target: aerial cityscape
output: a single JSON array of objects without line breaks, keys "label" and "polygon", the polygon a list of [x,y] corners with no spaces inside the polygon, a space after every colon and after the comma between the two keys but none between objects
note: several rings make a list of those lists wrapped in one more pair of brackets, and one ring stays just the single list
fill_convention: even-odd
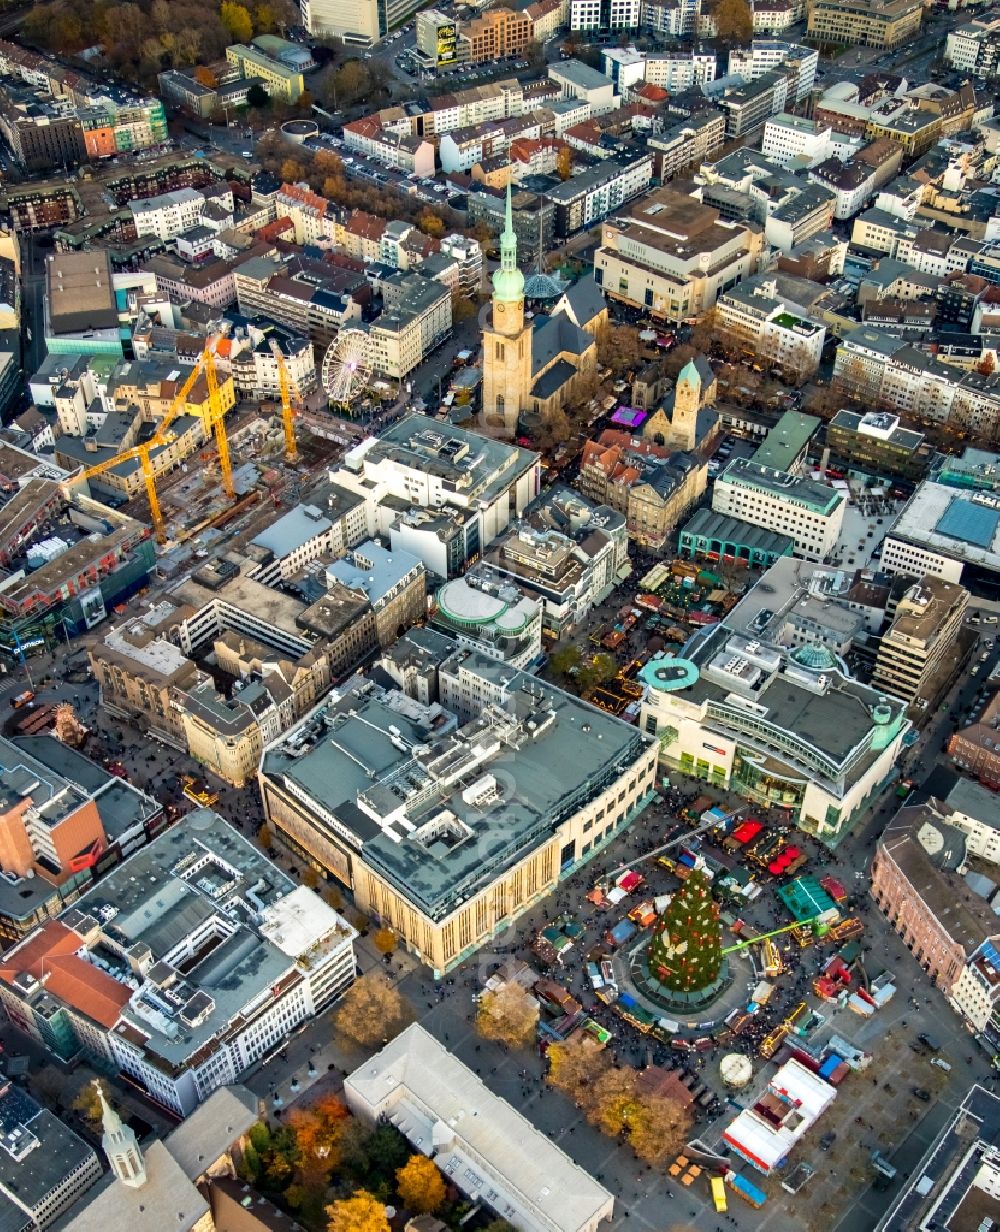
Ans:
[{"label": "aerial cityscape", "polygon": [[9,0],[0,19],[0,1232],[990,1232],[1000,1225],[1000,6],[971,0]]}]

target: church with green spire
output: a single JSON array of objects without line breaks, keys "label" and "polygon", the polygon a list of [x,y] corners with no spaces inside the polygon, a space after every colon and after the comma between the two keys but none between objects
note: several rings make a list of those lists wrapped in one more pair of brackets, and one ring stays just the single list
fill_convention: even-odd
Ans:
[{"label": "church with green spire", "polygon": [[543,422],[558,410],[570,405],[597,368],[597,335],[607,322],[607,307],[602,293],[592,278],[581,279],[566,290],[548,314],[538,314],[529,319],[525,312],[525,280],[517,260],[517,237],[514,224],[511,184],[507,183],[504,226],[499,239],[500,263],[492,278],[493,289],[482,332],[483,362],[482,424],[491,434],[514,437],[521,415],[537,416]]}]

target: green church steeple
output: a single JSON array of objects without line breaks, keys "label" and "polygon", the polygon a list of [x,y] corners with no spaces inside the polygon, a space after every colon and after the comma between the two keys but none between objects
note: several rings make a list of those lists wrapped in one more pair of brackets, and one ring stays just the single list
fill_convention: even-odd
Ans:
[{"label": "green church steeple", "polygon": [[500,236],[500,266],[493,276],[493,302],[517,303],[523,300],[524,292],[524,278],[517,264],[517,238],[513,226],[511,184],[509,178],[506,191],[505,220],[504,229]]}]

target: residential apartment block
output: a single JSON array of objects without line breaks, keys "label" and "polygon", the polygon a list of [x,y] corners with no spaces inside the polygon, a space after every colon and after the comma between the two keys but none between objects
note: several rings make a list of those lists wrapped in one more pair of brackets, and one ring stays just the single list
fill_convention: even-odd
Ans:
[{"label": "residential apartment block", "polygon": [[603,160],[545,191],[545,195],[554,207],[553,222],[555,237],[566,238],[600,221],[646,191],[652,178],[652,153],[647,150],[629,149]]},{"label": "residential apartment block", "polygon": [[725,134],[725,117],[719,110],[710,108],[695,113],[686,121],[682,121],[660,133],[651,134],[647,140],[648,147],[653,153],[653,175],[664,184],[683,171],[716,157],[723,145]]},{"label": "residential apartment block", "polygon": [[450,335],[452,324],[452,298],[448,287],[441,282],[418,273],[398,273],[382,282],[384,309],[369,328],[371,362],[376,372],[400,381],[424,361],[433,350]]},{"label": "residential apartment block", "polygon": [[969,371],[942,362],[900,337],[865,326],[846,334],[837,350],[834,366],[833,387],[849,398],[870,407],[932,423],[944,424],[958,432],[972,435],[984,443],[1000,443],[1000,376]]},{"label": "residential apartment block", "polygon": [[944,58],[957,72],[966,73],[981,79],[996,76],[1000,49],[1000,17],[987,15],[948,31]]},{"label": "residential apartment block", "polygon": [[742,348],[745,357],[774,363],[790,379],[802,383],[818,370],[826,337],[826,327],[811,319],[804,309],[780,296],[773,276],[761,274],[744,280],[719,297],[716,307],[718,324],[724,338]]}]

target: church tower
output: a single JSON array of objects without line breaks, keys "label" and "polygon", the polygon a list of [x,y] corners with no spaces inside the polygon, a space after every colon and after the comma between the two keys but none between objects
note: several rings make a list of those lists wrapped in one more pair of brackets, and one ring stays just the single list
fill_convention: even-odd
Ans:
[{"label": "church tower", "polygon": [[102,1122],[103,1127],[102,1146],[113,1173],[118,1180],[131,1188],[139,1188],[146,1182],[146,1171],[144,1161],[133,1131],[123,1123],[119,1115],[109,1104],[100,1083],[94,1082],[103,1109]]},{"label": "church tower", "polygon": [[483,425],[495,430],[502,425],[505,435],[515,436],[518,414],[528,406],[532,371],[532,327],[524,319],[524,278],[517,264],[517,241],[512,218],[511,184],[507,185],[504,229],[500,237],[500,265],[493,277],[493,291],[488,324],[483,328]]},{"label": "church tower", "polygon": [[693,450],[696,443],[698,414],[702,404],[702,380],[697,368],[690,360],[681,371],[677,379],[671,422],[671,447],[683,450]]}]

